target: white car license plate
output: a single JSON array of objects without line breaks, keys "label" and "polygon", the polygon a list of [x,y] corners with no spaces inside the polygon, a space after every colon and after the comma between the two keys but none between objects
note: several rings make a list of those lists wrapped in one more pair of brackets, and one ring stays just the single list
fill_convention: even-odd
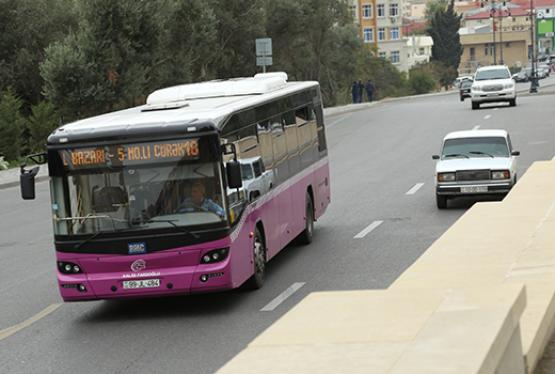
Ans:
[{"label": "white car license plate", "polygon": [[123,288],[126,289],[153,288],[155,288],[160,286],[160,279],[144,279],[142,280],[137,280],[123,281]]},{"label": "white car license plate", "polygon": [[488,192],[488,187],[486,186],[469,186],[467,187],[461,187],[461,193],[483,193]]}]

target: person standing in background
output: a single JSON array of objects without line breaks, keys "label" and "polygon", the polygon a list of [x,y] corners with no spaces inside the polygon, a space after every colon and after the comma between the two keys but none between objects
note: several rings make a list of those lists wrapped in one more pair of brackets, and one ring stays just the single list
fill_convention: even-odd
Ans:
[{"label": "person standing in background", "polygon": [[352,85],[352,90],[351,88],[352,96],[352,100],[353,104],[358,103],[359,99],[358,100],[359,91],[358,84],[355,80]]},{"label": "person standing in background", "polygon": [[364,85],[362,81],[363,80],[359,80],[357,85],[358,87],[358,103],[362,103],[363,102],[364,92]]},{"label": "person standing in background", "polygon": [[374,86],[371,80],[368,80],[365,86],[366,94],[367,92],[368,102],[372,102],[373,101],[374,87]]}]

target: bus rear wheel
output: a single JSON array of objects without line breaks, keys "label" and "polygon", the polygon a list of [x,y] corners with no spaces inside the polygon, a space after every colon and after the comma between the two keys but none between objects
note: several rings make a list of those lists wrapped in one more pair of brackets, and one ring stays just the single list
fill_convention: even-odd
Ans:
[{"label": "bus rear wheel", "polygon": [[254,273],[251,277],[247,282],[247,288],[253,290],[259,289],[263,286],[265,278],[265,272],[267,259],[266,254],[266,248],[264,239],[260,232],[259,228],[256,228],[253,239],[253,257]]},{"label": "bus rear wheel", "polygon": [[313,239],[314,221],[314,207],[311,195],[307,191],[306,198],[305,224],[305,230],[300,234],[299,239],[299,243],[307,245],[311,243]]}]

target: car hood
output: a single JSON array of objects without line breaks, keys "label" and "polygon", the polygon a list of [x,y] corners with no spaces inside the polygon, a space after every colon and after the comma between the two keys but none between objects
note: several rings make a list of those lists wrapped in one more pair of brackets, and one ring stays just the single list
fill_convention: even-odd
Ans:
[{"label": "car hood", "polygon": [[510,170],[511,158],[507,157],[498,157],[492,158],[483,156],[483,157],[462,158],[443,160],[438,161],[436,165],[436,173],[445,172],[452,172],[462,170],[479,170],[483,169],[496,170]]}]

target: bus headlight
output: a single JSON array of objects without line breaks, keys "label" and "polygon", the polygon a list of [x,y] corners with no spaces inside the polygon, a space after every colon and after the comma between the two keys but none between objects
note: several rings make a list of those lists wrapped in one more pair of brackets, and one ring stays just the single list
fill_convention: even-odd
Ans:
[{"label": "bus headlight", "polygon": [[438,182],[448,182],[455,181],[456,178],[455,173],[438,173],[437,178]]},{"label": "bus headlight", "polygon": [[220,249],[212,250],[204,254],[201,258],[201,264],[205,264],[221,262],[227,258],[229,252],[229,248],[224,248]]},{"label": "bus headlight", "polygon": [[496,180],[504,179],[508,179],[510,178],[510,174],[509,170],[503,170],[499,171],[492,171],[491,174],[491,179]]},{"label": "bus headlight", "polygon": [[58,269],[61,273],[66,274],[75,274],[82,273],[82,270],[79,265],[76,264],[71,262],[65,262],[59,261],[58,264]]}]

